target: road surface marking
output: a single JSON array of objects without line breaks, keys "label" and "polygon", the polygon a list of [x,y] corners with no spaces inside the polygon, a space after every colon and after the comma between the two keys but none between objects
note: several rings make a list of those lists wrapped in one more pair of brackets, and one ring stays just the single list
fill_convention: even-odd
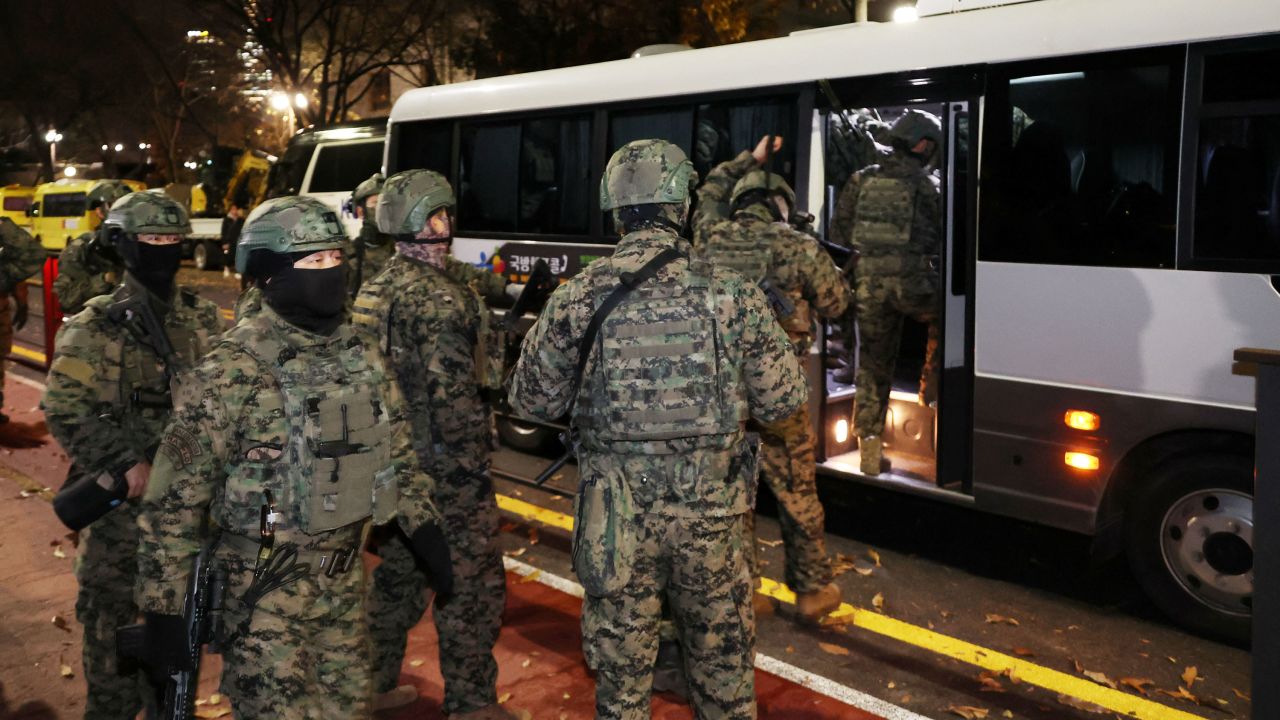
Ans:
[{"label": "road surface marking", "polygon": [[[1086,701],[1123,715],[1141,720],[1204,720],[1203,716],[1193,714],[1017,658],[871,611],[843,603],[829,615],[830,619],[861,628],[867,631],[998,673],[1010,672],[1022,682],[1037,686],[1059,694]],[[572,532],[573,517],[501,494],[497,494],[497,504],[501,509],[548,526]],[[795,604],[795,595],[785,584],[762,577],[757,591],[784,603]]]},{"label": "road surface marking", "polygon": [[42,365],[46,364],[46,355],[42,352],[36,350],[32,350],[15,343],[12,346],[10,351],[11,353],[34,361]]},{"label": "road surface marking", "polygon": [[[878,715],[886,720],[929,720],[927,718],[890,703],[761,653],[756,653],[755,664],[759,669],[806,688],[816,693],[870,713]],[[551,573],[508,556],[504,556],[504,565],[507,570],[577,598],[582,598],[584,593],[582,586],[571,580]]]}]

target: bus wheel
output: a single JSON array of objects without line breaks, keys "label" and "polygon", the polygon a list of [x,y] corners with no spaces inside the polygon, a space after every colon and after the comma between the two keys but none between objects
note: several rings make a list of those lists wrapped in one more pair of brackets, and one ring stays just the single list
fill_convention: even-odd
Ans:
[{"label": "bus wheel", "polygon": [[192,257],[196,268],[200,270],[213,270],[220,269],[221,265],[221,252],[220,248],[216,247],[212,241],[199,241],[194,246],[192,250]]},{"label": "bus wheel", "polygon": [[499,437],[504,445],[518,451],[536,453],[544,451],[552,447],[557,442],[558,434],[554,429],[506,416],[498,416],[496,420]]},{"label": "bus wheel", "polygon": [[1253,584],[1253,468],[1250,458],[1230,455],[1202,455],[1159,464],[1132,498],[1126,513],[1128,558],[1135,575],[1153,602],[1173,620],[1200,632],[1241,644],[1249,641]]}]

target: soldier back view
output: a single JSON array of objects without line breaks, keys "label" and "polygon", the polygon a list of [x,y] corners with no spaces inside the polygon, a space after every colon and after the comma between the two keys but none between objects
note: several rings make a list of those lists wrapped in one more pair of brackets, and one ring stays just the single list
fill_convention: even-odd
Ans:
[{"label": "soldier back view", "polygon": [[938,308],[937,273],[933,266],[942,230],[939,181],[926,170],[941,140],[941,125],[936,115],[909,109],[892,126],[893,155],[852,175],[841,194],[833,221],[834,237],[848,242],[859,255],[855,271],[855,293],[859,334],[858,364],[856,373],[855,424],[859,436],[860,468],[864,474],[877,474],[883,471],[882,436],[904,317],[910,317],[928,325],[928,344],[921,374],[919,399],[922,404],[933,402],[937,392]]},{"label": "soldier back view", "polygon": [[611,258],[598,260],[555,291],[524,343],[510,392],[511,406],[524,415],[553,421],[568,412],[578,438],[580,483],[572,561],[585,590],[581,628],[588,665],[596,670],[596,718],[635,720],[649,717],[652,674],[659,638],[658,626],[664,599],[670,607],[685,654],[691,700],[698,718],[755,718],[753,676],[754,620],[742,522],[755,501],[756,454],[743,429],[748,417],[771,423],[791,414],[806,400],[806,389],[796,360],[762,293],[739,274],[689,257],[690,244],[678,235],[687,218],[696,171],[680,149],[662,140],[639,140],[621,147],[610,160],[601,182],[601,204],[625,233]]},{"label": "soldier back view", "polygon": [[[699,209],[695,216],[695,243],[698,253],[714,264],[732,268],[764,289],[801,365],[813,343],[814,315],[828,319],[839,317],[846,309],[850,296],[849,286],[814,238],[791,227],[786,221],[795,205],[795,194],[783,178],[761,169],[772,138],[766,135],[753,153],[746,151],[713,169],[699,191]],[[786,556],[786,583],[797,595],[797,609],[802,617],[815,622],[840,604],[839,588],[832,583],[831,565],[825,549],[823,509],[817,495],[814,433],[806,403],[787,419],[761,427],[761,474],[777,499]],[[752,520],[749,530],[753,576],[760,575]]]}]

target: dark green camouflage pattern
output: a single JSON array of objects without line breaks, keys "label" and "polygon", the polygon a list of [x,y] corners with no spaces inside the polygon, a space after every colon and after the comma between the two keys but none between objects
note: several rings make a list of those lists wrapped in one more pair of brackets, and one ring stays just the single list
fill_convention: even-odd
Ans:
[{"label": "dark green camouflage pattern", "polygon": [[58,273],[52,285],[64,315],[73,315],[83,310],[85,303],[91,298],[111,292],[119,284],[124,272],[124,265],[118,254],[106,244],[106,240],[100,232],[83,234],[69,242],[59,256]]},{"label": "dark green camouflage pattern", "polygon": [[336,214],[319,200],[304,196],[289,196],[268,200],[253,210],[246,220],[236,245],[235,263],[237,272],[246,273],[249,256],[254,250],[262,249],[277,253],[315,252],[336,249],[345,250],[350,242]]},{"label": "dark green camouflage pattern", "polygon": [[646,204],[685,204],[690,198],[699,178],[691,162],[680,148],[664,140],[635,140],[616,151],[607,164],[600,186],[600,209],[609,210],[626,206]]},{"label": "dark green camouflage pattern", "polygon": [[164,194],[162,190],[151,190],[126,194],[114,203],[103,222],[108,228],[116,228],[131,236],[142,234],[171,234],[186,235],[192,232],[187,213],[181,204]]},{"label": "dark green camouflage pattern", "polygon": [[387,179],[379,195],[375,214],[378,230],[382,233],[390,235],[415,235],[426,226],[428,218],[436,211],[445,207],[452,208],[455,204],[455,197],[451,186],[441,174],[429,170],[415,169],[398,173]]},{"label": "dark green camouflage pattern", "polygon": [[[498,346],[490,335],[489,312],[482,297],[501,298],[506,279],[448,257],[443,271],[397,253],[378,276],[364,285],[355,302],[354,322],[382,348],[407,402],[418,460],[437,483],[435,497],[453,562],[454,592],[448,603],[432,612],[439,639],[441,673],[445,681],[444,711],[451,714],[473,711],[496,702],[497,664],[493,654],[505,601],[505,576],[497,543],[498,511],[487,471],[492,444],[490,411],[479,390],[496,387],[499,372],[487,350]],[[375,650],[375,689],[382,693],[397,686],[408,631],[422,618],[427,580],[398,539],[383,544],[383,562],[375,569],[369,607]]]}]

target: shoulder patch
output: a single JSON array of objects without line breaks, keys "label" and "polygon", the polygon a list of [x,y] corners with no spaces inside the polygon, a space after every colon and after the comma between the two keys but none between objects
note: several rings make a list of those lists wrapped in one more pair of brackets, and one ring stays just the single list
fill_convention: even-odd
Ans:
[{"label": "shoulder patch", "polygon": [[191,465],[195,458],[202,454],[198,440],[189,430],[181,426],[171,426],[161,442],[160,451],[164,453],[175,467],[185,467]]}]

